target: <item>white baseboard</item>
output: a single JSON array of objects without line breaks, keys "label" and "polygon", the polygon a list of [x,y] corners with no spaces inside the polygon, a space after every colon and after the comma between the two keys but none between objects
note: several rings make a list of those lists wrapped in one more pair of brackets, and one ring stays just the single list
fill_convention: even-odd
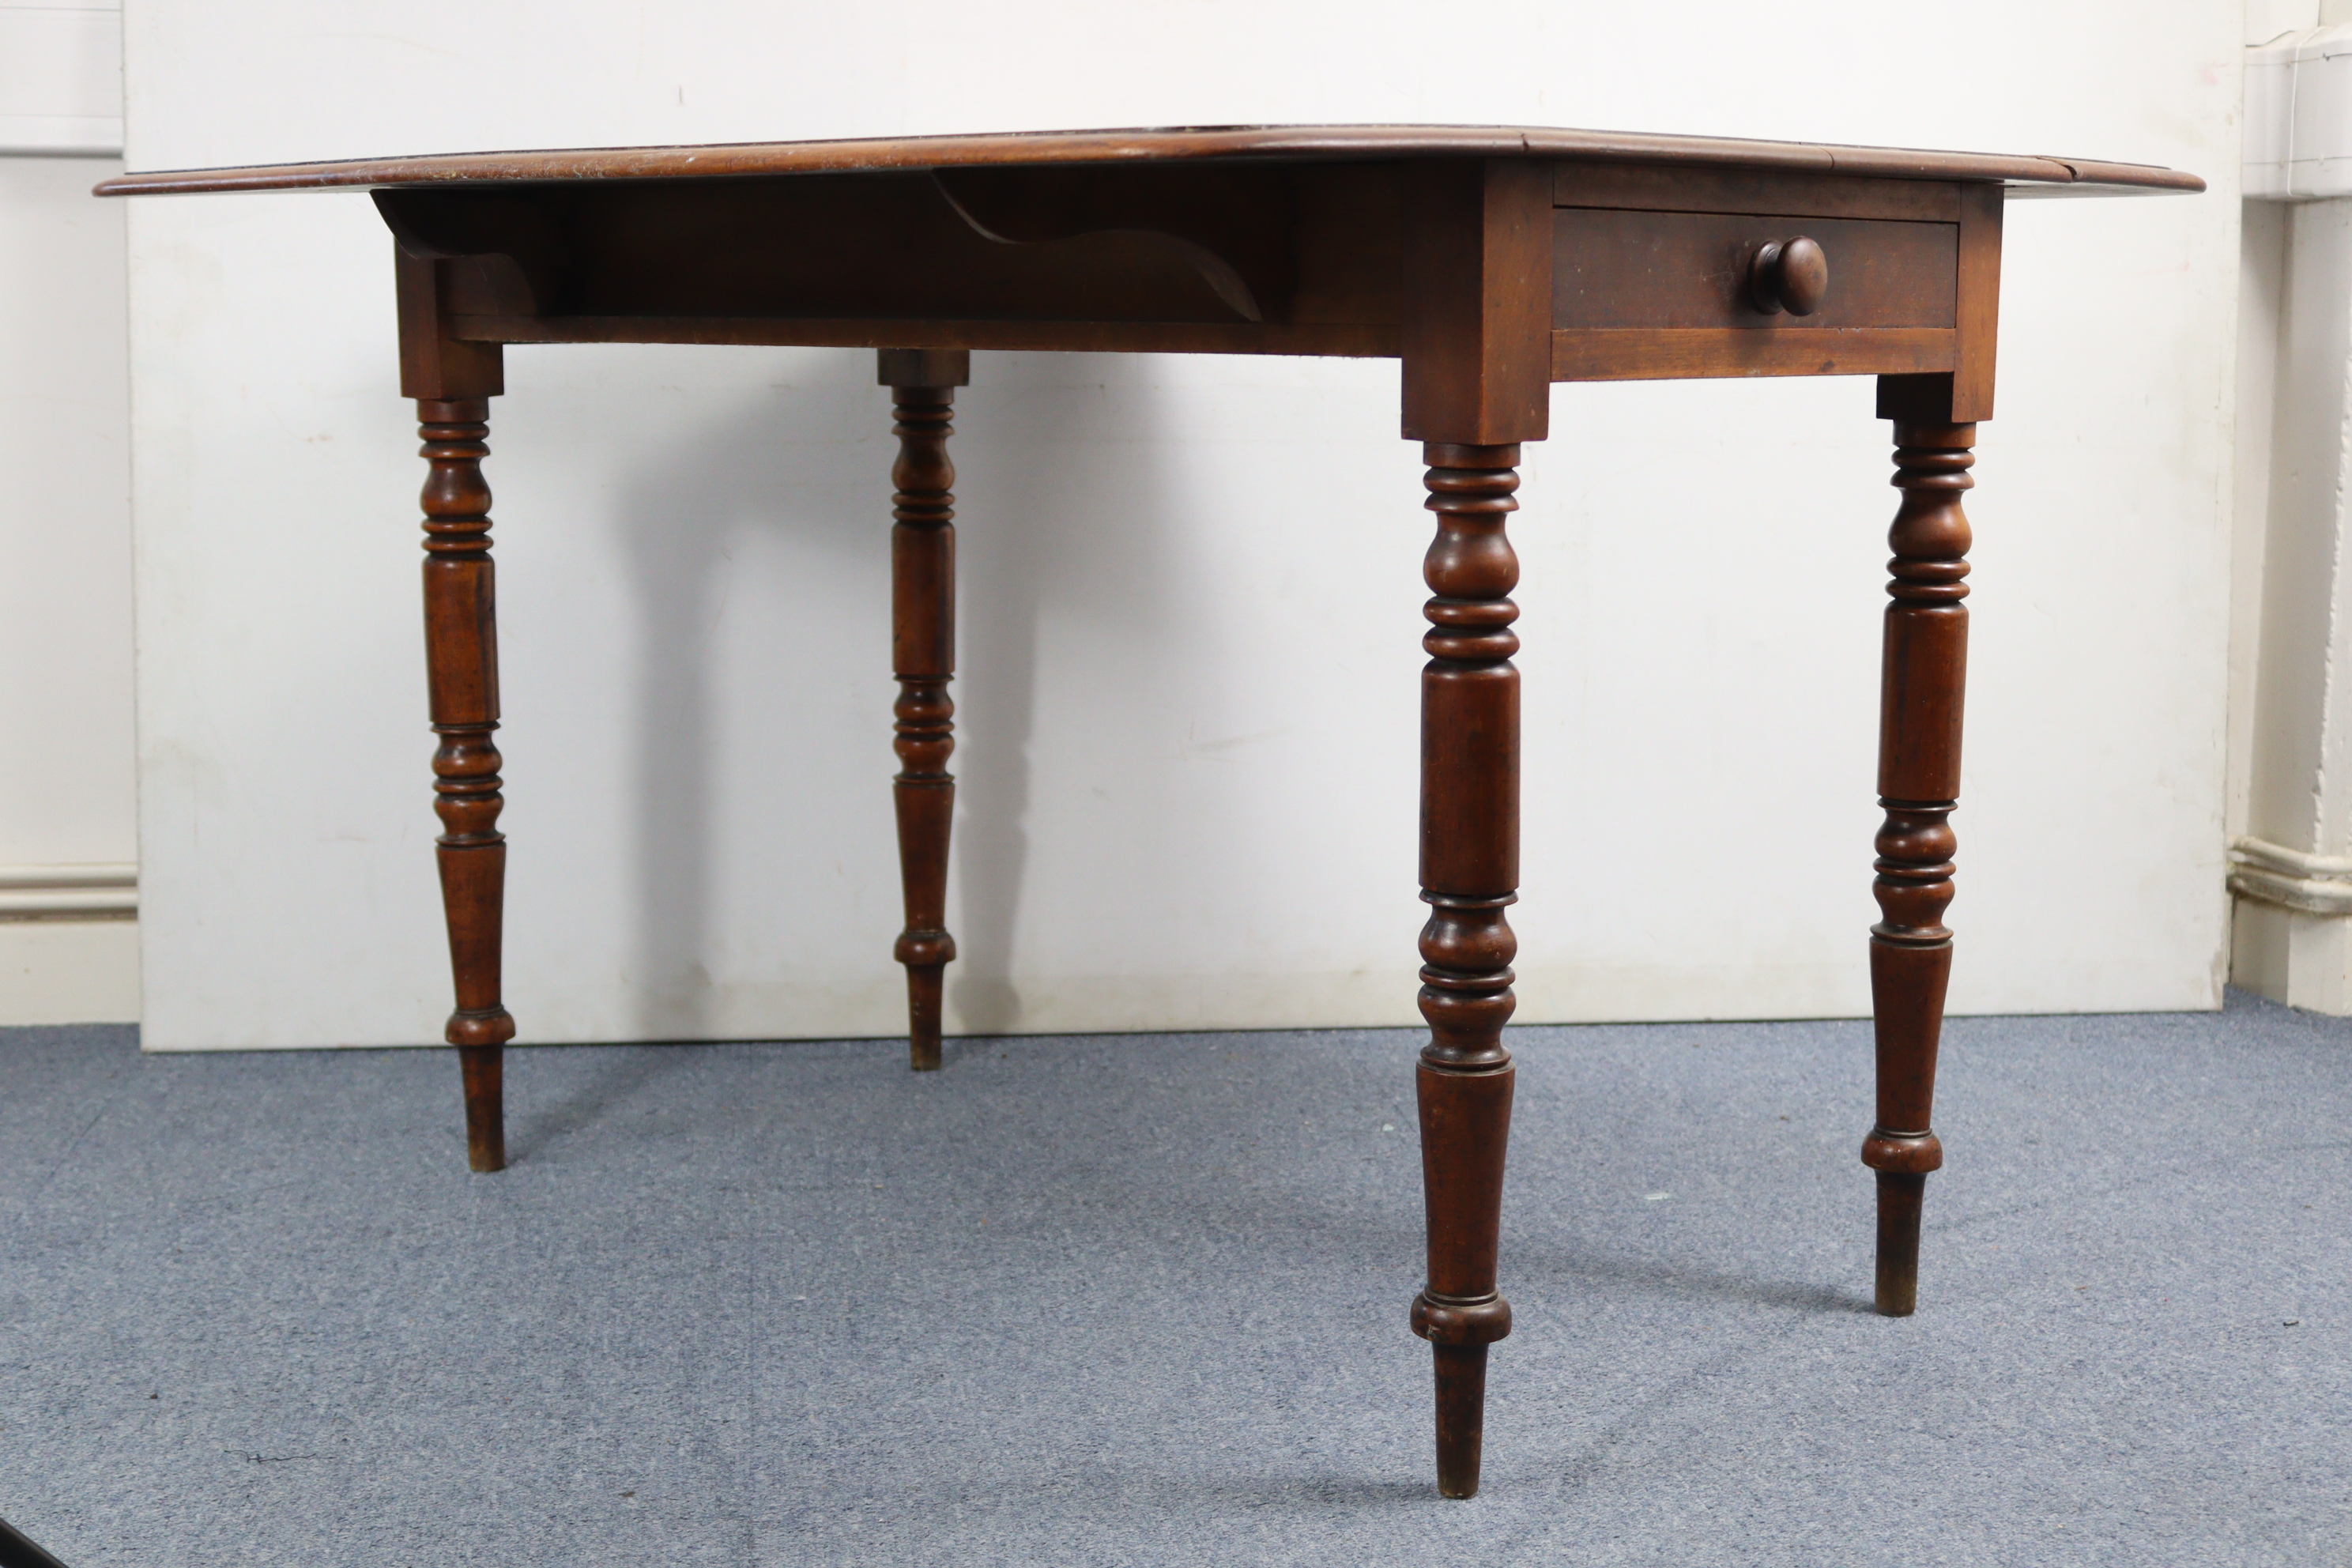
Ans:
[{"label": "white baseboard", "polygon": [[2291,1006],[2336,1016],[2352,1016],[2352,921],[2248,898],[2241,898],[2234,910],[2231,962],[2231,982],[2242,988]]},{"label": "white baseboard", "polygon": [[2231,984],[2270,999],[2300,1008],[2336,1016],[2352,1016],[2352,858],[2313,855],[2244,837],[2231,845],[2228,885],[2235,897],[2231,949]]},{"label": "white baseboard", "polygon": [[118,916],[0,919],[0,1025],[139,1022],[141,1015],[139,931],[135,917]]}]

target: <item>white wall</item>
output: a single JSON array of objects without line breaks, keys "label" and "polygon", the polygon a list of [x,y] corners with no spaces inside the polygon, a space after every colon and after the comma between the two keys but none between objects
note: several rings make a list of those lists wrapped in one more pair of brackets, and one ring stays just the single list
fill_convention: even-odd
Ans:
[{"label": "white wall", "polygon": [[113,155],[122,149],[121,0],[0,0],[0,152]]},{"label": "white wall", "polygon": [[0,4],[0,552],[9,565],[0,583],[0,1024],[135,1020],[139,1015],[130,516],[123,213],[89,198],[90,184],[121,170],[120,14],[110,5],[56,1],[37,7]]},{"label": "white wall", "polygon": [[[1963,1011],[2208,1007],[2219,1000],[2240,16],[2210,0],[1920,9],[1836,4],[1786,29],[1717,0],[1675,8],[1318,4],[510,5],[445,23],[339,0],[135,4],[129,15],[130,163],[137,169],[436,150],[1107,125],[1383,120],[1547,123],[2071,153],[2184,165],[2214,184],[2201,199],[2017,204],[2011,211],[2000,398],[1979,465],[1976,627],[1953,1005]],[[950,1028],[1015,1030],[1412,1020],[1414,724],[1425,516],[1391,363],[981,354],[961,407],[964,604]],[[887,794],[887,405],[867,353],[620,347],[514,350],[494,417],[510,837],[508,997],[528,1040],[888,1033],[898,1027],[897,889]],[[148,1045],[158,1048],[434,1042],[448,1002],[431,858],[410,412],[395,398],[388,239],[362,195],[142,199],[131,214]],[[1552,441],[1530,450],[1520,516],[1528,735],[1522,1019],[1863,1012],[1887,451],[1867,380],[1556,388]]]}]

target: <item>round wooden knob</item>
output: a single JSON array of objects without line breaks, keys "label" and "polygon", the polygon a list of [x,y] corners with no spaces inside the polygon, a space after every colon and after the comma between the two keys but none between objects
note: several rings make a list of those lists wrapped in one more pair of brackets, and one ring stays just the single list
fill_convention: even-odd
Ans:
[{"label": "round wooden knob", "polygon": [[1757,253],[1750,268],[1749,291],[1752,302],[1762,313],[1772,314],[1784,310],[1795,317],[1811,316],[1820,307],[1827,291],[1829,278],[1827,258],[1818,243],[1802,236],[1767,243]]}]

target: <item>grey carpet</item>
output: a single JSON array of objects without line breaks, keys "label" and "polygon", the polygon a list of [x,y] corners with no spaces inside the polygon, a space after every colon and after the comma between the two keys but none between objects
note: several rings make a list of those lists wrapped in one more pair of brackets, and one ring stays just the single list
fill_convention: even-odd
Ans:
[{"label": "grey carpet", "polygon": [[1851,1023],[1521,1029],[1504,1276],[1520,1327],[1494,1354],[1485,1495],[1449,1504],[1432,1491],[1427,1351],[1404,1327],[1420,1242],[1408,1035],[1386,1031],[951,1042],[945,1072],[915,1078],[889,1043],[544,1049],[510,1052],[511,1171],[466,1173],[454,1061],[425,1051],[142,1058],[124,1028],[0,1030],[0,1512],[71,1565],[1189,1563],[2207,1564],[2352,1563],[2352,1313],[2347,1307],[2352,1026],[2236,997],[2222,1015],[1958,1020],[1948,1030],[1938,1117],[1950,1163],[1931,1183],[1922,1312],[1900,1322],[1868,1313],[1870,1184],[1854,1155],[1868,1118],[1867,1026]]}]

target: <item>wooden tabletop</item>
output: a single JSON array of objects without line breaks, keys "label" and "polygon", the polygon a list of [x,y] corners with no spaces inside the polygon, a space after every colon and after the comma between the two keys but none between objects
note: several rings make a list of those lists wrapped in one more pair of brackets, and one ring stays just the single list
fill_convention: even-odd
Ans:
[{"label": "wooden tabletop", "polygon": [[1328,162],[1444,156],[1528,157],[1734,169],[1798,170],[1887,177],[2004,183],[2020,195],[2093,195],[2202,191],[2205,183],[2192,174],[2155,166],[2088,160],[1527,127],[1323,125],[1055,132],[675,146],[476,153],[124,174],[97,185],[96,195],[181,194],[489,183],[658,180],[1013,165],[1211,161]]}]

